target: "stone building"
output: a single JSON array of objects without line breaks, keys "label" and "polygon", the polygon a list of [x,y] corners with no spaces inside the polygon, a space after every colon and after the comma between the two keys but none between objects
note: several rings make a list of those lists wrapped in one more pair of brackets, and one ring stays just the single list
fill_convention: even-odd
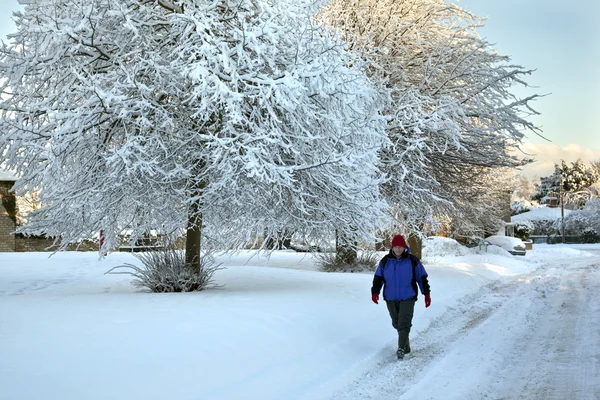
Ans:
[{"label": "stone building", "polygon": [[[10,190],[18,179],[14,174],[0,169],[0,253],[5,252],[36,252],[53,251],[57,248],[54,245],[54,238],[42,236],[25,236],[21,234],[14,235],[17,225],[16,213],[18,210],[14,194]],[[68,245],[67,250],[88,251],[98,251],[98,244],[91,241],[83,241],[83,242]]]},{"label": "stone building", "polygon": [[16,181],[16,177],[11,173],[0,171],[0,252],[14,252],[16,249],[15,237],[13,233],[16,228],[16,217],[14,208],[16,207],[16,200],[14,194],[10,192],[10,190]]}]

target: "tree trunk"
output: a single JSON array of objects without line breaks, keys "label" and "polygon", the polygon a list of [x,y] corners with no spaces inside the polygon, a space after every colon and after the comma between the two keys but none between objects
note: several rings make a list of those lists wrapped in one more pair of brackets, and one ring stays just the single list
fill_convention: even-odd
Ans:
[{"label": "tree trunk", "polygon": [[197,201],[192,204],[189,216],[186,234],[186,262],[194,271],[199,272],[200,270],[201,234],[202,222],[202,216],[199,212],[201,202]]},{"label": "tree trunk", "polygon": [[[278,231],[277,241],[274,237],[269,237],[264,244],[264,248],[271,250],[291,249],[291,234],[287,229],[283,231]],[[267,237],[267,232],[265,232],[264,236]]]},{"label": "tree trunk", "polygon": [[422,258],[422,241],[420,237],[414,234],[410,234],[408,238],[408,244],[411,253],[420,259]]}]

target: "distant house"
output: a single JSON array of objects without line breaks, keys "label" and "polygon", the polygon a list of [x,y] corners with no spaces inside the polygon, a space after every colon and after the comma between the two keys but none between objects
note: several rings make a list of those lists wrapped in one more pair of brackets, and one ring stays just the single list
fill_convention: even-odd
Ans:
[{"label": "distant house", "polygon": [[551,208],[555,208],[560,206],[560,200],[558,197],[554,196],[545,196],[540,199],[539,204],[542,205],[546,205]]},{"label": "distant house", "polygon": [[[11,190],[18,178],[15,174],[0,168],[0,252],[32,252],[55,251],[54,238],[43,236],[27,236],[20,234],[14,234],[17,227],[17,199]],[[85,241],[78,243],[70,244],[66,250],[91,251],[97,251],[98,247],[97,243],[92,241]]]},{"label": "distant house", "polygon": [[[541,207],[533,208],[529,211],[516,215],[512,216],[512,224],[522,224],[531,223],[533,227],[533,234],[529,237],[535,243],[546,243],[548,239],[549,235],[556,233],[556,224],[562,217],[562,213],[561,208],[552,207],[549,205],[545,205]],[[565,217],[573,211],[565,208],[564,211],[564,215]]]},{"label": "distant house", "polygon": [[10,190],[14,185],[17,180],[16,174],[6,171],[0,170],[0,252],[12,252],[16,251],[15,237],[13,233],[16,228],[16,199],[14,195]]}]

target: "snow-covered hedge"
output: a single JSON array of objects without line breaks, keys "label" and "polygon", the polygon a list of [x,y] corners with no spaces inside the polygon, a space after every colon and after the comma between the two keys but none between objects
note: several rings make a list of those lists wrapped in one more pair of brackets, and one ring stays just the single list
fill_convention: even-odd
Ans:
[{"label": "snow-covered hedge", "polygon": [[599,232],[596,228],[590,227],[583,229],[582,236],[582,238],[584,243],[599,243],[600,241],[600,234]]},{"label": "snow-covered hedge", "polygon": [[532,235],[533,235],[535,230],[535,226],[533,222],[526,220],[516,221],[514,224],[514,230],[515,236],[523,240],[528,239]]},{"label": "snow-covered hedge", "polygon": [[[600,199],[593,199],[588,201],[584,209],[580,210],[574,211],[565,217],[565,233],[568,235],[579,235],[585,237],[587,242],[593,241],[600,231]],[[560,220],[558,225],[560,226]]]}]

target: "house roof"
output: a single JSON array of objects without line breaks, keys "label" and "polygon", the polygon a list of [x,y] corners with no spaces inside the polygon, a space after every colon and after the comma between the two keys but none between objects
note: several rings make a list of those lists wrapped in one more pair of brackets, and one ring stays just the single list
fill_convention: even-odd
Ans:
[{"label": "house roof", "polygon": [[[542,206],[544,207],[534,208],[527,212],[516,215],[511,217],[511,221],[513,222],[525,220],[555,220],[561,218],[561,207],[550,208],[552,207]],[[565,208],[564,213],[565,216],[573,211]]]}]

